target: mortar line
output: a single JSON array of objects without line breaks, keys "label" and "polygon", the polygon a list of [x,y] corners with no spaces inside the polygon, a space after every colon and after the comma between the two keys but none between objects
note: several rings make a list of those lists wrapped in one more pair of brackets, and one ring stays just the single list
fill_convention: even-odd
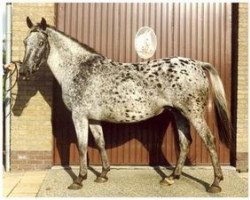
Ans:
[{"label": "mortar line", "polygon": [[47,171],[41,182],[40,186],[36,194],[36,198],[39,193],[41,189],[41,188],[46,176],[47,176],[48,171]]},{"label": "mortar line", "polygon": [[11,196],[10,195],[21,181],[22,178],[20,178],[20,179],[15,185],[12,189],[8,194],[7,197]]}]

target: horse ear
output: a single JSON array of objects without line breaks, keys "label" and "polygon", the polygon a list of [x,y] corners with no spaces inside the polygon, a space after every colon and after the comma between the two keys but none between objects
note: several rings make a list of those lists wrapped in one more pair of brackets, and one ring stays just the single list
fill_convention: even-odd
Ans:
[{"label": "horse ear", "polygon": [[42,17],[42,19],[40,25],[43,30],[46,30],[47,24],[46,20]]},{"label": "horse ear", "polygon": [[29,17],[26,18],[26,23],[28,27],[28,28],[32,28],[33,26],[33,24]]}]

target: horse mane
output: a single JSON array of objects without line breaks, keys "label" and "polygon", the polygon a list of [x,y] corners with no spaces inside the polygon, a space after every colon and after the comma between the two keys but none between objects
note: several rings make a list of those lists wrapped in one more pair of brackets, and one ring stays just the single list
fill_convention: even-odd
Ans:
[{"label": "horse mane", "polygon": [[[76,39],[71,36],[66,34],[62,31],[58,30],[56,27],[49,25],[47,25],[47,27],[52,29],[57,32],[58,32],[63,35],[67,37],[78,44],[82,47],[87,51],[91,53],[96,54],[104,58],[104,56],[98,52],[93,48],[92,48],[89,46],[85,44],[80,42]],[[40,29],[40,24],[39,22],[35,28]]]}]

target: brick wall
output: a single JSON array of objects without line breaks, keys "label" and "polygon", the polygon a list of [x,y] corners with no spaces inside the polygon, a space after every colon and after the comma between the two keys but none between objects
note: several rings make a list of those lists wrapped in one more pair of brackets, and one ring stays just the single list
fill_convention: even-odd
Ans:
[{"label": "brick wall", "polygon": [[[17,85],[13,90],[12,95],[11,136],[11,170],[19,170],[49,168],[52,164],[52,158],[53,140],[51,120],[52,94],[52,88],[53,77],[47,66],[42,67],[30,81],[19,81]],[[47,22],[52,25],[54,25],[55,19],[55,11],[54,4],[41,3],[37,4],[26,3],[14,3],[12,6],[12,35],[13,39],[12,46],[12,60],[23,60],[24,50],[23,39],[27,36],[28,28],[26,24],[26,17],[29,16],[32,20],[34,24],[41,21],[41,17],[46,18]]]},{"label": "brick wall", "polygon": [[239,13],[238,24],[239,29],[238,30],[238,70],[237,103],[237,137],[236,142],[237,140],[236,148],[237,146],[237,153],[236,158],[237,156],[236,165],[237,169],[243,171],[247,170],[248,166],[247,162],[248,160],[248,103],[248,8],[247,3],[240,3],[238,9]]}]

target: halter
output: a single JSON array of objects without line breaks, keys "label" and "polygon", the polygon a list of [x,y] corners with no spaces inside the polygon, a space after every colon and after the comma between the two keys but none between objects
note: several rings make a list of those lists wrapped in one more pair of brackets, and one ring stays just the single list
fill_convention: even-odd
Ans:
[{"label": "halter", "polygon": [[39,25],[38,25],[34,27],[30,30],[30,33],[34,32],[38,32],[43,33],[48,39],[48,34],[39,28]]}]

